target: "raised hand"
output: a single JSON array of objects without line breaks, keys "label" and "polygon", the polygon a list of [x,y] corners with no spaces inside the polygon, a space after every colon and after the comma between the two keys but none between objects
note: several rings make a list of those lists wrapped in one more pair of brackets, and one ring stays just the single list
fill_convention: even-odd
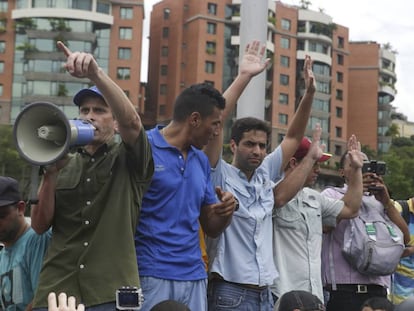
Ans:
[{"label": "raised hand", "polygon": [[67,58],[66,63],[64,66],[69,73],[73,76],[79,78],[88,78],[92,80],[95,75],[97,74],[100,69],[95,59],[92,54],[83,52],[73,52],[62,42],[58,40],[57,45],[58,49],[64,53]]},{"label": "raised hand", "polygon": [[77,307],[76,304],[76,300],[74,296],[67,297],[66,293],[60,293],[58,297],[58,301],[57,303],[56,295],[54,292],[50,292],[48,296],[48,311],[84,311],[85,309],[84,305],[80,303]]},{"label": "raised hand", "polygon": [[361,145],[354,134],[349,138],[347,146],[348,148],[348,154],[350,158],[350,163],[351,167],[356,168],[362,168],[364,157],[364,156],[361,151]]},{"label": "raised hand", "polygon": [[260,41],[256,40],[250,43],[246,46],[244,54],[239,65],[239,69],[241,74],[248,74],[254,76],[260,73],[267,67],[270,62],[269,58],[264,59],[265,52],[266,50],[265,45],[261,45]]},{"label": "raised hand", "polygon": [[305,85],[307,92],[313,94],[316,90],[316,81],[312,70],[312,66],[313,62],[308,54],[307,56],[306,54],[304,64],[304,70],[303,68],[304,75]]},{"label": "raised hand", "polygon": [[322,132],[322,129],[319,123],[317,123],[313,131],[312,140],[308,153],[308,156],[312,157],[315,161],[316,161],[322,157],[325,148],[325,144],[321,144],[320,140]]}]

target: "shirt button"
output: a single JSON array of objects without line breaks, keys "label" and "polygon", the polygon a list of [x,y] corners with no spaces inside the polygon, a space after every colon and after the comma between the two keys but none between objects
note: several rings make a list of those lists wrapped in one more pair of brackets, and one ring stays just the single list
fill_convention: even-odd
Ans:
[{"label": "shirt button", "polygon": [[85,242],[83,243],[86,248],[88,246],[88,242]]},{"label": "shirt button", "polygon": [[90,182],[91,180],[92,179],[88,178],[87,177],[86,182]]},{"label": "shirt button", "polygon": [[89,225],[91,223],[87,220],[86,219],[84,223],[87,225]]},{"label": "shirt button", "polygon": [[87,201],[86,204],[87,205],[89,206],[91,203],[90,201]]},{"label": "shirt button", "polygon": [[86,267],[82,264],[80,264],[79,268],[82,269],[84,269]]},{"label": "shirt button", "polygon": [[91,160],[91,162],[95,162],[95,158],[91,158],[90,162]]}]

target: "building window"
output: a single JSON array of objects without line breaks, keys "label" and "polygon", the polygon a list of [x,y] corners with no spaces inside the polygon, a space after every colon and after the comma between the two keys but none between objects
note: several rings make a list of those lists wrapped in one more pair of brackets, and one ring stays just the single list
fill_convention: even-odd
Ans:
[{"label": "building window", "polygon": [[343,80],[343,73],[341,72],[337,72],[337,82],[341,82],[342,84]]},{"label": "building window", "polygon": [[0,96],[3,96],[3,84],[0,84]]},{"label": "building window", "polygon": [[342,137],[342,128],[340,127],[335,127],[336,137],[340,137],[338,138]]},{"label": "building window", "polygon": [[338,89],[336,91],[336,99],[341,100],[343,100],[343,91]]},{"label": "building window", "polygon": [[128,90],[123,90],[124,93],[129,99],[130,95],[130,91]]},{"label": "building window", "polygon": [[122,39],[127,40],[131,40],[132,38],[132,28],[128,27],[120,27],[119,30],[119,38]]},{"label": "building window", "polygon": [[96,11],[100,13],[106,14],[110,14],[110,4],[105,2],[99,1],[97,3]]},{"label": "building window", "polygon": [[343,110],[342,107],[336,107],[336,117],[341,118],[342,118],[343,114]]},{"label": "building window", "polygon": [[168,20],[169,19],[171,10],[169,8],[165,8],[163,12],[163,16],[164,20]]},{"label": "building window", "polygon": [[206,53],[212,55],[216,54],[216,43],[211,41],[207,41],[206,44]]},{"label": "building window", "polygon": [[4,73],[4,61],[0,61],[0,73]]},{"label": "building window", "polygon": [[290,30],[291,28],[291,21],[287,19],[284,19],[284,17],[281,21],[281,25],[282,29],[286,30]]},{"label": "building window", "polygon": [[205,64],[205,72],[208,73],[215,73],[215,63],[210,61],[206,61]]},{"label": "building window", "polygon": [[161,49],[161,56],[163,57],[167,57],[168,55],[168,48],[167,46],[163,46]]},{"label": "building window", "polygon": [[344,38],[339,36],[338,39],[338,48],[344,48]]},{"label": "building window", "polygon": [[288,115],[286,114],[279,113],[278,118],[280,124],[287,125],[288,123]]},{"label": "building window", "polygon": [[309,51],[315,52],[327,55],[329,54],[329,45],[327,44],[322,43],[318,42],[309,42]]},{"label": "building window", "polygon": [[8,0],[0,0],[0,12],[7,12],[8,10]]},{"label": "building window", "polygon": [[217,25],[214,23],[212,23],[208,22],[207,25],[207,33],[210,34],[216,34],[216,33],[217,29],[216,31]]},{"label": "building window", "polygon": [[325,100],[317,98],[314,98],[312,105],[312,109],[316,111],[320,111],[329,112],[329,100]]},{"label": "building window", "polygon": [[117,79],[122,80],[129,80],[130,78],[130,68],[124,67],[121,67],[117,68]]},{"label": "building window", "polygon": [[133,10],[134,9],[130,8],[121,7],[120,12],[120,18],[123,19],[133,19]]},{"label": "building window", "polygon": [[289,85],[289,76],[284,74],[280,74],[280,83],[281,85],[285,85],[285,86]]},{"label": "building window", "polygon": [[161,65],[160,70],[161,77],[162,76],[166,76],[168,73],[168,66],[166,65]]},{"label": "building window", "polygon": [[291,48],[290,47],[290,42],[289,38],[282,37],[280,43],[282,48],[287,49]]},{"label": "building window", "polygon": [[130,59],[131,57],[131,48],[118,48],[118,59]]},{"label": "building window", "polygon": [[344,63],[344,56],[340,54],[338,54],[337,57],[337,61],[338,65],[343,65]]},{"label": "building window", "polygon": [[162,33],[162,37],[164,38],[168,38],[169,36],[169,28],[167,27],[163,27]]},{"label": "building window", "polygon": [[329,82],[319,81],[318,80],[317,87],[317,91],[322,93],[329,94],[330,94],[330,84]]},{"label": "building window", "polygon": [[0,41],[0,53],[5,53],[6,44],[5,41]]},{"label": "building window", "polygon": [[213,87],[214,87],[215,83],[214,85],[214,81],[205,80],[204,83],[205,83]]},{"label": "building window", "polygon": [[72,9],[76,9],[90,11],[92,10],[92,0],[72,0]]},{"label": "building window", "polygon": [[284,105],[288,105],[288,94],[282,93],[280,93],[279,96],[279,103]]},{"label": "building window", "polygon": [[208,3],[208,13],[213,15],[217,15],[217,4],[213,3]]},{"label": "building window", "polygon": [[160,92],[159,90],[160,95],[166,95],[167,93],[167,85],[165,84],[161,84],[160,87]]},{"label": "building window", "polygon": [[281,55],[280,61],[280,65],[283,67],[287,67],[287,69],[290,65],[290,58],[287,56]]},{"label": "building window", "polygon": [[339,145],[335,145],[334,154],[337,156],[342,156],[342,147]]}]

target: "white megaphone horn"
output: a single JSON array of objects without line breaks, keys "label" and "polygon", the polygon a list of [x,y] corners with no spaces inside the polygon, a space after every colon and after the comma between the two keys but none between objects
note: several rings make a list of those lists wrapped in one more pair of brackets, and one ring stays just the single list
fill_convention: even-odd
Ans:
[{"label": "white megaphone horn", "polygon": [[68,153],[71,147],[86,145],[93,140],[95,127],[87,121],[81,120],[68,120],[66,116],[63,112],[57,105],[46,102],[35,102],[24,108],[17,117],[14,124],[13,133],[14,138],[17,149],[21,157],[32,164],[41,166],[50,164],[55,162]]}]

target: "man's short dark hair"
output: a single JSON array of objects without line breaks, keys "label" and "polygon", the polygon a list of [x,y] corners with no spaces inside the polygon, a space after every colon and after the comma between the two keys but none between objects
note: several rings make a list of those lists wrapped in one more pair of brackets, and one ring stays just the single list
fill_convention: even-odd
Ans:
[{"label": "man's short dark hair", "polygon": [[253,130],[257,130],[265,132],[267,136],[268,139],[271,133],[271,128],[269,124],[265,121],[252,117],[244,117],[246,118],[241,118],[236,120],[232,127],[231,132],[231,139],[233,139],[236,143],[238,145],[243,136],[244,133]]},{"label": "man's short dark hair", "polygon": [[363,304],[362,303],[361,310],[365,307],[369,307],[374,310],[377,310],[392,311],[394,310],[394,306],[387,298],[383,297],[370,297],[372,298],[368,298]]},{"label": "man's short dark hair", "polygon": [[183,121],[194,112],[199,112],[202,118],[209,116],[213,113],[215,106],[222,111],[225,107],[225,100],[221,93],[211,85],[207,83],[201,83],[192,85],[186,89],[176,98],[174,106],[173,119],[174,120],[179,122]]}]

